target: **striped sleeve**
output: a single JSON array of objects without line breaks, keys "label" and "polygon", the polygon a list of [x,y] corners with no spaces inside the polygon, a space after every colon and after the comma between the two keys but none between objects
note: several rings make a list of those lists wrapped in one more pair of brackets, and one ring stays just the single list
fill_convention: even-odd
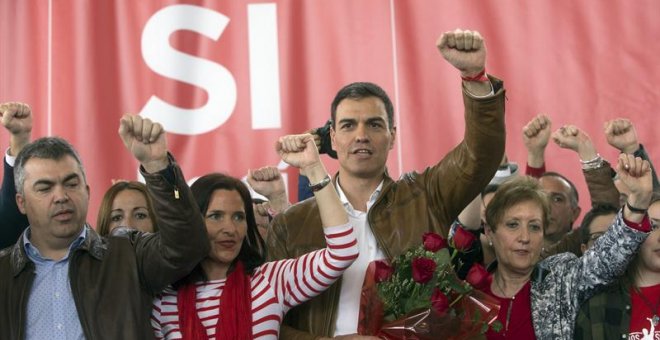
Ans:
[{"label": "striped sleeve", "polygon": [[304,302],[319,294],[336,281],[358,256],[358,250],[357,241],[352,227],[349,223],[343,225],[324,228],[326,243],[326,248],[305,254],[295,259],[288,259],[266,263],[262,266],[263,274],[273,285],[280,301],[284,301],[285,312],[291,308]]},{"label": "striped sleeve", "polygon": [[159,340],[164,338],[162,332],[160,318],[161,320],[161,296],[159,295],[154,299],[152,307],[151,323],[154,333],[154,337]]}]

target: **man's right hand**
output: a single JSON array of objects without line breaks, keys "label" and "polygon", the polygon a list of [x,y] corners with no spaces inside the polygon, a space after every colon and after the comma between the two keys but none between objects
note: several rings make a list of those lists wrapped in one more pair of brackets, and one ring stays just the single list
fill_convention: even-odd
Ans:
[{"label": "man's right hand", "polygon": [[2,124],[10,133],[10,146],[9,155],[16,156],[30,141],[32,128],[33,124],[32,119],[32,115],[30,106],[24,103],[16,102],[8,102],[0,104],[0,115]]},{"label": "man's right hand", "polygon": [[544,166],[544,156],[547,145],[550,138],[552,123],[549,117],[544,114],[540,114],[535,117],[523,127],[523,141],[528,153],[528,165],[538,168]]}]

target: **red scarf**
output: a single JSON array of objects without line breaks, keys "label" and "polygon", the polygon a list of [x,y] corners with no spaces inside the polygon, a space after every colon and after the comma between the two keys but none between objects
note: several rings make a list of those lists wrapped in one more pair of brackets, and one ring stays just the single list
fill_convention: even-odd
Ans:
[{"label": "red scarf", "polygon": [[[215,338],[219,340],[224,339],[252,339],[252,320],[251,305],[250,276],[246,275],[241,261],[237,261],[234,269],[228,276],[220,300],[220,307],[224,306],[225,313],[219,310],[219,319],[216,326]],[[184,340],[208,340],[206,330],[198,316],[196,308],[196,283],[189,283],[180,288],[177,293],[177,306],[179,314],[180,331]]]}]

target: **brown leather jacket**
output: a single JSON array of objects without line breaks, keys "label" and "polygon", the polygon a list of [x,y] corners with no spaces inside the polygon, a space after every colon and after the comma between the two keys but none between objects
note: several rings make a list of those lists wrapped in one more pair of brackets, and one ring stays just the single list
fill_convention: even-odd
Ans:
[{"label": "brown leather jacket", "polygon": [[[388,257],[392,258],[421,243],[423,233],[430,231],[437,232],[446,237],[452,222],[460,212],[488,183],[495,173],[504,153],[505,141],[504,112],[505,102],[503,83],[492,77],[496,95],[486,98],[475,98],[463,91],[466,126],[464,140],[437,164],[419,173],[414,172],[405,174],[395,182],[386,173],[381,194],[368,212],[368,221],[380,247]],[[294,258],[311,251],[324,248],[325,244],[318,208],[315,199],[311,198],[293,206],[275,218],[268,236],[268,250],[270,259]],[[282,326],[280,339],[314,339],[320,336],[332,336],[335,326],[341,282],[340,280],[319,296],[289,311],[285,322],[292,327]]]},{"label": "brown leather jacket", "polygon": [[[82,245],[71,254],[69,272],[71,288],[81,325],[86,339],[154,339],[150,321],[153,296],[169,284],[188,274],[197,263],[208,254],[210,247],[203,219],[180,170],[172,161],[172,165],[162,172],[154,174],[144,174],[159,222],[159,232],[146,234],[134,231],[107,238],[101,237],[90,227]],[[34,277],[34,265],[25,254],[22,236],[16,244],[0,252],[0,339],[24,339],[28,298]]]}]

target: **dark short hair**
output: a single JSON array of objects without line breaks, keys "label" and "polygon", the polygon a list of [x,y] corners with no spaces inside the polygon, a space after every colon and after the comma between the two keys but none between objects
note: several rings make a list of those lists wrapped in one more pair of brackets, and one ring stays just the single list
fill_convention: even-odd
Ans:
[{"label": "dark short hair", "polygon": [[603,216],[611,214],[617,214],[620,209],[609,204],[598,204],[593,206],[591,210],[586,213],[580,225],[580,235],[582,244],[587,244],[590,238],[591,231],[590,229],[590,225],[596,217]]},{"label": "dark short hair", "polygon": [[127,190],[133,190],[139,192],[144,196],[146,203],[146,207],[153,224],[153,232],[158,231],[158,226],[157,219],[153,205],[153,202],[145,184],[137,181],[119,181],[111,186],[105,193],[102,199],[97,218],[96,231],[102,236],[107,236],[110,234],[110,230],[112,207],[116,197],[121,192]]},{"label": "dark short hair", "polygon": [[84,183],[87,183],[84,169],[79,155],[70,143],[62,138],[58,137],[42,137],[26,145],[16,157],[14,169],[14,175],[16,190],[19,193],[24,193],[25,169],[25,165],[30,159],[35,158],[53,160],[57,161],[67,156],[70,156],[75,159],[82,174]]},{"label": "dark short hair", "polygon": [[[237,257],[230,266],[230,272],[235,267],[235,263],[239,260],[243,263],[246,274],[251,275],[257,267],[265,262],[266,254],[265,243],[259,233],[254,214],[250,192],[246,185],[240,180],[231,176],[219,173],[211,173],[201,177],[194,182],[191,187],[192,194],[202,214],[206,215],[213,193],[217,190],[237,191],[242,199],[246,216],[247,228],[246,234]],[[199,263],[188,276],[178,282],[175,286],[179,286],[185,283],[190,283],[200,281],[207,281],[208,278],[201,267]]]},{"label": "dark short hair", "polygon": [[571,203],[573,207],[577,207],[579,203],[579,195],[576,186],[566,177],[556,172],[549,171],[544,173],[540,176],[540,178],[547,177],[556,177],[561,179],[565,181],[569,184],[570,190],[570,197]]},{"label": "dark short hair", "polygon": [[543,191],[537,179],[529,176],[517,176],[506,181],[500,185],[491,201],[486,208],[486,222],[494,232],[498,224],[502,219],[507,210],[517,204],[530,201],[538,204],[542,211],[542,220],[544,233],[550,219],[550,206],[548,197]]},{"label": "dark short hair", "polygon": [[367,82],[355,82],[345,86],[339,90],[332,102],[331,107],[331,119],[333,128],[336,128],[336,110],[340,103],[346,98],[356,100],[372,97],[377,97],[383,102],[387,115],[387,120],[389,125],[389,129],[392,130],[394,126],[393,117],[393,105],[387,93],[379,86],[373,83]]}]

